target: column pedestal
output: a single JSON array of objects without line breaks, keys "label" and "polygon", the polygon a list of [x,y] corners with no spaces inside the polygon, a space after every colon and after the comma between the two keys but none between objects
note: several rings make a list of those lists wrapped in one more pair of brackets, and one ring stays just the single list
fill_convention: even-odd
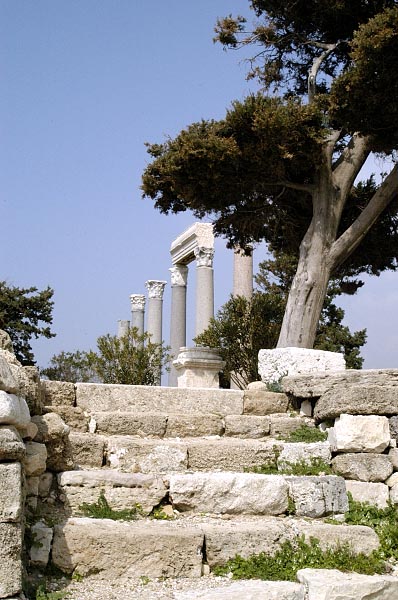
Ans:
[{"label": "column pedestal", "polygon": [[187,388],[219,388],[219,372],[224,368],[225,364],[218,353],[219,349],[204,347],[194,347],[192,348],[182,347],[177,358],[173,363],[177,373],[177,377],[178,387]]}]

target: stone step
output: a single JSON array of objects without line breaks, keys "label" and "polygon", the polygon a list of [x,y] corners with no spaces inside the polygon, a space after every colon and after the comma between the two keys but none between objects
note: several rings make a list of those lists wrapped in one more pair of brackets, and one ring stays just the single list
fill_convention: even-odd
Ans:
[{"label": "stone step", "polygon": [[368,554],[379,546],[378,538],[371,528],[359,526],[334,525],[316,522],[310,523],[300,519],[274,517],[233,520],[202,518],[179,520],[173,522],[145,520],[128,522],[82,518],[70,518],[64,523],[55,526],[52,553],[53,563],[65,573],[76,572],[84,576],[94,572],[98,578],[109,579],[132,577],[174,577],[197,578],[201,576],[206,563],[210,569],[223,564],[238,554],[245,558],[258,552],[274,553],[285,540],[295,541],[301,535],[308,540],[312,537],[317,538],[323,548],[350,543],[353,551]]}]

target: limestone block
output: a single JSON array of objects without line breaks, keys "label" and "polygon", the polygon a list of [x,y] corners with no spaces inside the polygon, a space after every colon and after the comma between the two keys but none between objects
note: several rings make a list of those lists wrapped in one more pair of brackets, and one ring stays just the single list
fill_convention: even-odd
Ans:
[{"label": "limestone block", "polygon": [[43,473],[42,473],[39,478],[38,493],[41,498],[44,498],[48,496],[50,492],[53,480],[53,473],[47,471]]},{"label": "limestone block", "polygon": [[9,394],[3,391],[0,391],[0,424],[14,425],[17,429],[26,427],[30,420],[30,415],[28,406],[25,400],[22,398],[13,394]]},{"label": "limestone block", "polygon": [[398,413],[398,385],[394,386],[383,386],[381,382],[379,385],[352,384],[346,383],[337,385],[325,393],[316,403],[314,413],[314,418],[318,421],[337,417],[340,413],[347,413],[355,415],[389,415]]},{"label": "limestone block", "polygon": [[267,436],[270,430],[270,419],[268,416],[246,415],[230,415],[225,417],[225,435],[231,437],[254,438],[261,438]]},{"label": "limestone block", "polygon": [[32,477],[26,477],[25,482],[25,492],[27,497],[32,496],[37,496],[38,494],[40,477],[39,476],[36,476]]},{"label": "limestone block", "polygon": [[16,460],[20,461],[24,458],[25,454],[25,446],[18,431],[12,426],[0,426],[0,460]]},{"label": "limestone block", "polygon": [[[398,469],[398,449],[396,448],[391,448],[389,451],[388,456],[390,460],[393,467],[394,471],[397,471]],[[391,430],[391,426],[390,424],[390,428]]]},{"label": "limestone block", "polygon": [[289,495],[296,505],[296,515],[314,518],[318,518],[334,514],[345,513],[349,509],[344,479],[340,477],[332,476],[286,476],[286,480],[289,486]]},{"label": "limestone block", "polygon": [[346,491],[351,493],[354,500],[361,502],[367,502],[380,508],[386,508],[389,500],[389,490],[388,486],[382,483],[374,483],[346,480]]},{"label": "limestone block", "polygon": [[303,348],[290,347],[287,348],[263,349],[259,351],[258,370],[261,377],[262,381],[268,383],[277,382],[282,378],[286,376],[323,371],[337,371],[345,369],[345,360],[343,354],[326,351]]},{"label": "limestone block", "polygon": [[71,406],[75,406],[76,400],[75,384],[70,382],[66,382],[45,380],[41,380],[44,397],[44,404],[51,406],[62,406],[66,405]]},{"label": "limestone block", "polygon": [[163,437],[166,431],[167,415],[156,413],[134,413],[133,412],[100,412],[92,413],[92,417],[96,423],[96,432],[109,435],[136,435],[141,437],[152,436]]},{"label": "limestone block", "polygon": [[0,389],[8,393],[14,394],[18,394],[19,390],[19,385],[17,380],[14,376],[11,370],[9,365],[4,356],[0,354]]},{"label": "limestone block", "polygon": [[186,470],[188,461],[187,448],[186,443],[177,441],[170,442],[161,440],[147,440],[135,438],[127,436],[113,436],[108,438],[106,446],[106,454],[107,464],[112,468],[116,468],[124,472],[159,473],[180,472]]},{"label": "limestone block", "polygon": [[247,390],[260,390],[266,392],[268,391],[267,385],[264,382],[260,381],[252,381],[254,382],[250,382],[247,386]]},{"label": "limestone block", "polygon": [[398,473],[394,473],[384,482],[390,487],[392,487],[398,484]]},{"label": "limestone block", "polygon": [[69,439],[69,435],[47,443],[46,446],[48,455],[47,460],[47,469],[52,471],[59,472],[74,468],[75,463],[74,459],[72,446]]},{"label": "limestone block", "polygon": [[219,472],[215,473],[178,474],[170,476],[170,498],[175,508],[180,511],[199,511],[213,513],[275,515],[286,513],[288,505],[288,487],[283,477],[276,475],[261,475],[245,473],[237,473]]},{"label": "limestone block", "polygon": [[312,417],[313,410],[311,402],[309,400],[305,400],[301,402],[300,407],[300,416],[303,416]]},{"label": "limestone block", "polygon": [[46,445],[35,442],[26,442],[26,454],[25,458],[23,462],[24,467],[26,476],[36,476],[41,474],[46,470],[47,452]]},{"label": "limestone block", "polygon": [[35,566],[42,567],[46,567],[48,563],[53,535],[53,528],[48,527],[44,522],[40,521],[31,526],[31,532],[33,540],[33,543],[29,550],[30,563]]},{"label": "limestone block", "polygon": [[22,561],[21,557],[22,545],[22,534],[20,524],[14,523],[0,523],[0,598],[7,598],[12,595],[16,595],[22,590]]},{"label": "limestone block", "polygon": [[38,433],[38,428],[36,424],[34,422],[30,421],[25,428],[21,429],[20,430],[21,436],[22,436],[24,440],[34,440],[34,439]]},{"label": "limestone block", "polygon": [[273,600],[304,600],[304,586],[295,582],[275,581],[267,581],[250,580],[246,581],[239,581],[231,583],[222,587],[201,592],[174,592],[174,596],[175,600]]},{"label": "limestone block", "polygon": [[379,600],[392,600],[398,597],[398,578],[386,575],[375,575],[371,576],[355,573],[343,573],[337,570],[323,569],[302,569],[297,572],[297,580],[305,585],[308,600],[368,600],[372,598]]},{"label": "limestone block", "polygon": [[0,349],[8,352],[13,353],[13,347],[11,339],[9,335],[6,331],[0,329]]},{"label": "limestone block", "polygon": [[76,405],[90,412],[107,411],[111,412],[120,411],[132,411],[142,413],[148,412],[152,413],[156,412],[170,414],[211,413],[223,415],[230,414],[243,414],[243,391],[234,390],[181,388],[170,388],[158,386],[140,386],[80,383],[76,385]]},{"label": "limestone block", "polygon": [[192,470],[207,471],[216,469],[219,470],[242,471],[246,468],[274,463],[275,459],[275,455],[274,444],[257,440],[248,440],[229,438],[223,438],[219,440],[187,440],[188,456],[188,468]]},{"label": "limestone block", "polygon": [[105,438],[101,435],[73,432],[68,435],[75,467],[84,468],[84,467],[97,468],[101,467],[104,461],[105,443]]},{"label": "limestone block", "polygon": [[4,463],[0,464],[0,522],[16,522],[20,520],[21,516],[23,500],[22,495],[22,479],[21,466],[19,462],[13,463]]},{"label": "limestone block", "polygon": [[[244,391],[244,396],[243,400],[244,404],[244,414],[265,415],[276,413],[283,413],[287,411],[289,403],[288,397],[283,393],[272,392],[261,389],[253,389],[251,388]],[[254,382],[263,384],[262,382]]]},{"label": "limestone block", "polygon": [[58,414],[65,423],[69,426],[71,430],[83,432],[87,432],[88,430],[89,416],[82,408],[68,405],[52,405],[50,406],[44,406],[43,411],[45,413],[54,413]]},{"label": "limestone block", "polygon": [[270,432],[271,436],[276,437],[276,436],[287,437],[293,432],[305,425],[311,427],[315,427],[314,422],[310,419],[303,417],[284,415],[271,415],[270,420]]},{"label": "limestone block", "polygon": [[394,504],[398,504],[398,483],[390,488],[390,501]]},{"label": "limestone block", "polygon": [[68,435],[70,431],[70,429],[64,422],[58,414],[54,413],[47,413],[47,414],[32,417],[32,422],[38,427],[38,432],[35,437],[35,441],[41,443],[54,442],[58,441]]},{"label": "limestone block", "polygon": [[12,371],[18,382],[19,388],[19,395],[25,398],[31,415],[41,414],[42,410],[42,392],[40,383],[39,372],[37,368],[33,366],[20,366],[18,367],[11,365]]},{"label": "limestone block", "polygon": [[187,526],[183,528],[176,528],[165,522],[144,521],[122,522],[84,518],[71,518],[63,525],[55,526],[52,554],[53,563],[64,572],[69,573],[76,569],[82,576],[96,571],[96,578],[112,579],[144,576],[152,578],[161,577],[176,577],[197,578],[201,576],[202,560],[202,551],[204,536],[200,528]]},{"label": "limestone block", "polygon": [[397,441],[398,441],[398,416],[396,415],[390,417],[389,420],[390,429],[391,437]]},{"label": "limestone block", "polygon": [[354,416],[350,414],[342,414],[335,422],[334,427],[329,429],[328,438],[333,451],[342,452],[361,452],[382,453],[389,445],[390,435],[388,419],[386,417],[373,415],[359,416]]},{"label": "limestone block", "polygon": [[327,464],[329,464],[331,460],[331,454],[329,442],[314,442],[312,443],[286,443],[278,444],[278,448],[280,448],[280,453],[277,459],[278,468],[282,469],[285,464],[294,464],[302,462],[309,464],[315,459],[317,459]]},{"label": "limestone block", "polygon": [[224,422],[221,416],[212,414],[202,415],[181,415],[169,414],[167,421],[165,437],[193,437],[217,435],[222,435],[224,432]]},{"label": "limestone block", "polygon": [[73,471],[58,474],[58,481],[59,489],[63,496],[64,506],[75,514],[83,503],[96,503],[102,489],[109,506],[115,510],[131,509],[137,504],[141,505],[143,512],[148,514],[167,496],[168,488],[161,477],[148,474],[136,473],[121,473],[111,470],[101,469],[103,470]]},{"label": "limestone block", "polygon": [[299,521],[295,518],[292,523],[297,535],[304,535],[307,542],[312,538],[316,538],[319,542],[321,549],[325,550],[330,547],[335,548],[348,544],[353,552],[357,554],[361,553],[368,555],[379,548],[380,544],[378,536],[372,528],[366,526],[348,525],[343,524],[339,525],[335,525],[315,520],[310,521],[306,520]]},{"label": "limestone block", "polygon": [[389,456],[382,454],[360,453],[349,453],[336,456],[332,461],[333,471],[347,479],[364,481],[369,482],[383,482],[390,476],[393,471],[393,466]]}]

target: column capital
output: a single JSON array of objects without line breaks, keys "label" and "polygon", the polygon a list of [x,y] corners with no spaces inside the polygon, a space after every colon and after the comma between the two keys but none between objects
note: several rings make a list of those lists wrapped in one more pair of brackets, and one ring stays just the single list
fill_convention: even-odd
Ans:
[{"label": "column capital", "polygon": [[176,265],[168,269],[170,270],[171,276],[171,286],[186,287],[187,285],[188,267],[184,265]]},{"label": "column capital", "polygon": [[166,281],[154,280],[149,280],[145,282],[145,285],[148,290],[148,296],[151,300],[151,298],[158,299],[162,300],[165,286],[167,283]]},{"label": "column capital", "polygon": [[131,296],[130,294],[131,310],[134,311],[143,311],[145,308],[145,295],[141,294],[132,294]]},{"label": "column capital", "polygon": [[213,267],[214,248],[210,248],[197,246],[194,251],[197,267]]}]

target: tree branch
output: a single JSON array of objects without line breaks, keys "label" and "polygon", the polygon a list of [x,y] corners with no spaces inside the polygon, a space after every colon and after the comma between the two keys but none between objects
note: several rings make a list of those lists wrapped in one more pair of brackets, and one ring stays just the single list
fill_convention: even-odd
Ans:
[{"label": "tree branch", "polygon": [[316,78],[321,65],[324,60],[334,51],[338,44],[324,44],[316,43],[317,46],[326,48],[324,52],[319,56],[315,58],[311,67],[309,70],[308,81],[308,99],[310,105],[313,101],[315,96],[316,90]]},{"label": "tree branch", "polygon": [[368,204],[357,218],[347,230],[333,243],[328,257],[328,261],[332,270],[334,270],[342,264],[358,246],[383,211],[388,205],[398,194],[398,166],[397,163],[376,192]]},{"label": "tree branch", "polygon": [[369,137],[362,136],[356,133],[352,137],[350,141],[333,167],[333,178],[335,185],[339,188],[342,198],[350,191],[355,179],[370,153],[370,141]]}]

